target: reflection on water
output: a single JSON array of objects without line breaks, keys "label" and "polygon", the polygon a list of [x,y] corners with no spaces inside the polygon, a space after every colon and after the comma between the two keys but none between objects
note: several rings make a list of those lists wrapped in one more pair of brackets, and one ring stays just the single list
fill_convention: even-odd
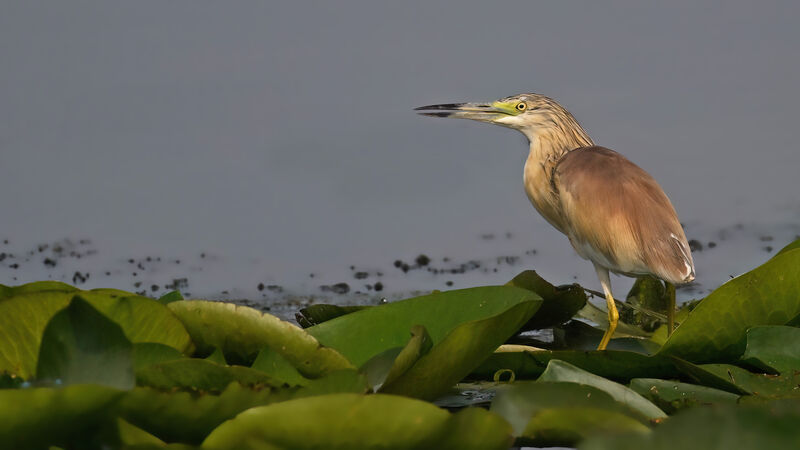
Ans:
[{"label": "reflection on water", "polygon": [[[117,287],[157,295],[174,286],[199,297],[248,299],[286,314],[308,301],[371,302],[428,290],[503,283],[520,271],[531,267],[556,284],[576,282],[598,289],[592,265],[576,256],[566,240],[535,214],[522,191],[523,138],[509,130],[458,121],[435,121],[415,116],[413,106],[452,101],[486,101],[527,90],[554,96],[576,115],[598,144],[616,149],[653,174],[672,198],[689,236],[704,247],[694,253],[699,283],[679,293],[683,299],[697,296],[761,262],[800,233],[796,175],[800,159],[795,140],[800,64],[795,45],[800,35],[793,22],[798,5],[760,7],[730,4],[723,10],[706,10],[693,3],[615,8],[557,3],[513,8],[485,4],[409,2],[387,5],[359,2],[316,5],[312,11],[301,4],[239,6],[194,1],[190,9],[171,4],[51,5],[46,14],[25,2],[7,7],[0,20],[1,56],[4,80],[0,85],[0,240],[0,283],[9,284],[52,278],[88,287]],[[615,291],[624,293],[631,281],[615,277]]]}]

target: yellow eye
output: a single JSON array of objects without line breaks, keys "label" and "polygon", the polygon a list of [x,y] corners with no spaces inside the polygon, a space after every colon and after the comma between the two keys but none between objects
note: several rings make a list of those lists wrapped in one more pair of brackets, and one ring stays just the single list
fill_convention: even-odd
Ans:
[{"label": "yellow eye", "polygon": [[516,109],[521,112],[526,110],[527,106],[527,105],[525,102],[521,102],[516,105]]}]

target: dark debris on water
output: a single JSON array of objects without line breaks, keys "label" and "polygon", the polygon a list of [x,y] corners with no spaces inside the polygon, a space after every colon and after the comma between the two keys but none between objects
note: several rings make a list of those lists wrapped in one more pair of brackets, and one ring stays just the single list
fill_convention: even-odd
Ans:
[{"label": "dark debris on water", "polygon": [[350,287],[347,283],[341,282],[336,284],[328,285],[321,285],[320,287],[321,291],[325,292],[329,292],[340,295],[350,293]]}]

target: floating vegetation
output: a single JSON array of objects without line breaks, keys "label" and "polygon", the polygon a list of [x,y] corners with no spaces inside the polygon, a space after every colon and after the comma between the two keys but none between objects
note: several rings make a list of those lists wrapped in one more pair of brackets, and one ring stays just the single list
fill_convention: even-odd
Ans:
[{"label": "floating vegetation", "polygon": [[[733,279],[677,315],[678,327],[668,338],[662,322],[663,289],[650,279],[638,282],[621,307],[625,323],[605,351],[592,350],[600,339],[603,323],[589,323],[600,316],[579,285],[554,286],[532,271],[524,271],[504,286],[488,286],[440,292],[374,306],[313,305],[297,312],[299,326],[246,306],[184,298],[176,291],[155,299],[115,289],[82,290],[60,282],[43,281],[19,286],[0,286],[0,444],[10,448],[156,448],[200,446],[204,448],[449,448],[504,449],[513,445],[574,446],[583,449],[669,448],[722,448],[724,441],[742,448],[790,448],[800,446],[800,288],[800,241],[795,241],[756,269]],[[414,263],[421,268],[431,262],[423,254]]]}]

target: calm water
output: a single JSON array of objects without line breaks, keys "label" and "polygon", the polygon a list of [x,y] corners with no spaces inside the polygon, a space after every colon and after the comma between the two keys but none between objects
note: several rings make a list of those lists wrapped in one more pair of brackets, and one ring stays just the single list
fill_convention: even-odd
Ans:
[{"label": "calm water", "polygon": [[[502,283],[523,269],[533,268],[555,283],[577,282],[598,289],[591,263],[578,259],[565,239],[535,213],[522,190],[522,167],[527,149],[522,136],[510,130],[464,121],[446,121],[415,116],[413,107],[438,102],[490,100],[529,90],[553,96],[573,112],[597,143],[621,151],[656,177],[673,200],[689,236],[705,247],[695,254],[699,284],[680,295],[693,298],[763,261],[800,233],[797,173],[800,157],[795,138],[800,100],[800,31],[794,22],[800,8],[791,2],[727,2],[724,7],[680,1],[658,6],[629,2],[603,4],[509,2],[500,6],[483,2],[254,2],[142,1],[123,4],[91,2],[5,4],[0,15],[0,208],[0,283],[13,284],[51,278],[91,287],[113,287],[159,294],[174,285],[196,297],[251,299],[284,314],[309,301],[366,302],[433,289]],[[631,282],[615,277],[616,292],[623,292]],[[431,259],[426,267],[413,266],[420,253]]]}]

